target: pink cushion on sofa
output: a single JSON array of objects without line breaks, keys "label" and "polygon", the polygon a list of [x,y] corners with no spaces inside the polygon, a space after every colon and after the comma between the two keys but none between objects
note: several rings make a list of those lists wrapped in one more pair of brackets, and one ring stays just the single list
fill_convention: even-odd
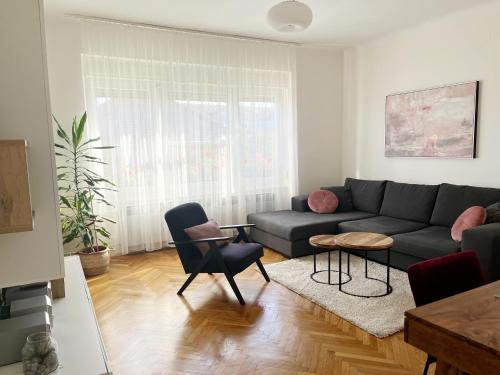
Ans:
[{"label": "pink cushion on sofa", "polygon": [[317,213],[323,214],[326,213],[333,213],[337,209],[339,202],[337,196],[333,192],[326,190],[319,190],[311,193],[308,198],[308,204],[311,210]]},{"label": "pink cushion on sofa", "polygon": [[[205,223],[199,225],[184,229],[187,235],[193,240],[201,239],[206,238],[223,237],[224,236],[220,229],[216,221],[211,219]],[[208,252],[210,248],[208,242],[202,242],[195,244],[203,255]],[[228,244],[228,241],[217,241],[217,245],[220,247]]]},{"label": "pink cushion on sofa", "polygon": [[485,223],[487,216],[487,212],[485,208],[478,206],[472,206],[464,211],[456,220],[451,230],[451,235],[454,241],[462,241],[462,232],[467,229],[481,225]]}]

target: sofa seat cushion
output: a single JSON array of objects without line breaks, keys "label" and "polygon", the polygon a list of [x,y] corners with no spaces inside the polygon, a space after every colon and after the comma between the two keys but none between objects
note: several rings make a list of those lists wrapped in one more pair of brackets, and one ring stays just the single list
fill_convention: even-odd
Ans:
[{"label": "sofa seat cushion", "polygon": [[377,216],[375,217],[359,220],[343,222],[339,224],[339,233],[356,232],[370,232],[388,235],[392,235],[400,233],[405,233],[415,231],[426,227],[427,225],[423,223],[411,221],[384,216]]},{"label": "sofa seat cushion", "polygon": [[380,212],[381,215],[426,223],[429,223],[434,206],[438,190],[438,185],[426,185],[399,183],[388,181],[386,185],[383,202]]},{"label": "sofa seat cushion", "polygon": [[248,223],[256,224],[256,227],[260,230],[281,238],[292,241],[303,239],[319,234],[337,233],[337,227],[338,223],[345,221],[362,219],[372,217],[373,214],[357,211],[345,212],[329,214],[319,214],[312,212],[300,212],[287,210],[273,212],[257,213],[248,215]]},{"label": "sofa seat cushion", "polygon": [[[220,248],[220,253],[227,267],[232,275],[234,275],[241,272],[251,265],[263,256],[264,254],[262,245],[258,243],[248,243],[242,244],[238,243],[236,244],[232,243]],[[214,256],[208,263],[203,270],[203,272],[212,272],[216,273],[221,271],[220,267]]]},{"label": "sofa seat cushion", "polygon": [[442,256],[459,251],[460,249],[460,244],[451,238],[451,232],[449,227],[441,226],[430,226],[420,230],[408,233],[400,234],[393,236],[394,244],[392,249],[393,251],[409,255],[423,259],[430,259],[435,257]]}]

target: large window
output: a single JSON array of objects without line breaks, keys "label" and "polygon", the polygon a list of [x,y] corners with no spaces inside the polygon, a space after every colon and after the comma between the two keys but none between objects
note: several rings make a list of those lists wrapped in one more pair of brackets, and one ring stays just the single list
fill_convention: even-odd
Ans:
[{"label": "large window", "polygon": [[84,24],[84,50],[82,56],[85,93],[92,135],[101,137],[103,143],[118,146],[101,171],[118,183],[119,192],[111,197],[116,208],[100,208],[117,220],[115,243],[123,252],[138,249],[150,250],[164,246],[169,235],[162,221],[163,212],[177,204],[193,201],[201,202],[209,215],[222,223],[245,222],[247,213],[288,207],[290,196],[295,193],[296,180],[295,161],[295,135],[293,112],[294,50],[287,46],[140,28],[89,21]]}]

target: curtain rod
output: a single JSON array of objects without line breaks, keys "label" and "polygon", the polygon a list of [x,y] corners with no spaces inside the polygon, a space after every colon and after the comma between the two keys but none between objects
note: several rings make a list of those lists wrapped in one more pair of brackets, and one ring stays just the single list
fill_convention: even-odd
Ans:
[{"label": "curtain rod", "polygon": [[81,14],[66,13],[65,16],[80,20],[88,20],[106,23],[112,23],[121,25],[141,27],[151,29],[172,31],[176,32],[220,37],[224,37],[242,40],[271,43],[298,46],[301,44],[294,42],[279,41],[270,39],[253,37],[242,36],[238,35],[203,31],[195,29],[181,28],[162,26],[144,23],[125,21],[115,19],[80,15]]}]

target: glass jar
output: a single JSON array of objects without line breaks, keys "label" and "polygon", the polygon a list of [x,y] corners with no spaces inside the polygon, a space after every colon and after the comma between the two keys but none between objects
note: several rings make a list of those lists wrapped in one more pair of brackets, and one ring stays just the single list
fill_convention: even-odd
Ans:
[{"label": "glass jar", "polygon": [[46,332],[40,332],[38,333],[34,333],[28,336],[25,344],[22,350],[23,371],[25,375],[45,375],[54,371],[58,368],[57,343],[50,333]]}]

